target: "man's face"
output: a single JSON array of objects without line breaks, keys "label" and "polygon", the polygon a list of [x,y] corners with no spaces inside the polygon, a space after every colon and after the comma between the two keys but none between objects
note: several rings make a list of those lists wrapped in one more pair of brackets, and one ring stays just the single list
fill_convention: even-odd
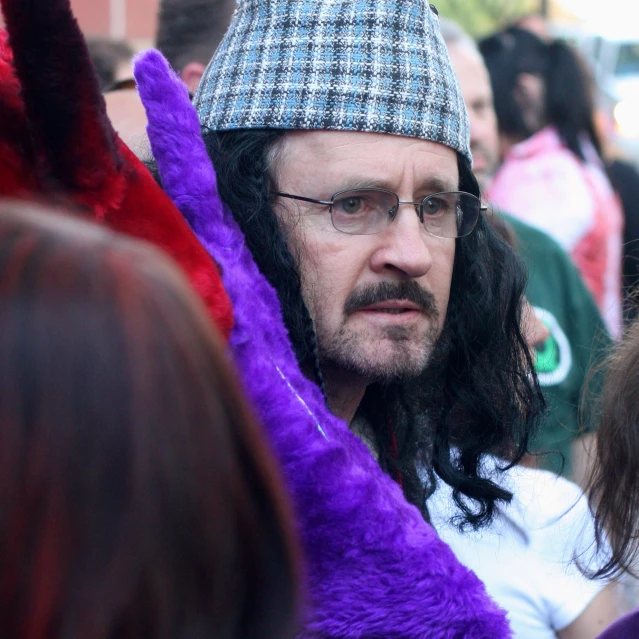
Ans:
[{"label": "man's face", "polygon": [[473,160],[473,170],[483,190],[487,187],[497,167],[499,159],[499,145],[498,126],[493,104],[493,97],[489,74],[479,53],[468,45],[463,43],[449,46],[449,54],[459,80],[464,100],[469,113],[471,129],[471,149]]},{"label": "man's face", "polygon": [[[355,373],[368,381],[415,375],[423,370],[445,319],[450,291],[456,240],[435,238],[426,233],[412,205],[401,205],[393,223],[376,235],[349,235],[334,229],[328,206],[278,198],[276,209],[286,228],[289,245],[299,261],[305,302],[314,321],[322,367]],[[280,192],[324,200],[343,190],[375,186],[395,192],[402,201],[419,201],[430,193],[458,190],[457,154],[447,147],[431,142],[391,135],[351,132],[308,131],[287,134],[276,167],[277,187]]]}]

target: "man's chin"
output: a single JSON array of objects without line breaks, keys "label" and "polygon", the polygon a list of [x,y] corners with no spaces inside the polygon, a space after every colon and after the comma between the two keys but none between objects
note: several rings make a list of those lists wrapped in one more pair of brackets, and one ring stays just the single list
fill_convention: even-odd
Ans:
[{"label": "man's chin", "polygon": [[425,348],[424,343],[416,344],[405,342],[386,343],[382,342],[369,347],[355,348],[337,358],[332,358],[332,365],[357,375],[372,382],[382,383],[417,377],[424,371],[428,364],[430,349]]}]

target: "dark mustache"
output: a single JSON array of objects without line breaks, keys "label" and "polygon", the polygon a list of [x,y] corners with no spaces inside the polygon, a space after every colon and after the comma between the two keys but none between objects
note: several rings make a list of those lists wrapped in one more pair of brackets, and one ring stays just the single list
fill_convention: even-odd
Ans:
[{"label": "dark mustache", "polygon": [[345,303],[345,314],[351,314],[359,309],[390,300],[399,300],[410,301],[426,314],[437,317],[438,311],[434,295],[429,291],[423,288],[414,280],[395,282],[381,282],[377,284],[366,286],[358,290],[353,291]]}]

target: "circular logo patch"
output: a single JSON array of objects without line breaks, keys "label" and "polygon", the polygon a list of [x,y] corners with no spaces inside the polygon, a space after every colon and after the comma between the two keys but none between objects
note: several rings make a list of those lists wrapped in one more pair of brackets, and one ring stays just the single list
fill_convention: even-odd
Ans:
[{"label": "circular logo patch", "polygon": [[552,313],[548,310],[533,306],[536,317],[545,324],[550,332],[550,336],[542,343],[535,346],[536,359],[535,366],[539,381],[541,386],[553,386],[561,384],[567,377],[572,366],[572,354],[569,342],[565,333]]}]

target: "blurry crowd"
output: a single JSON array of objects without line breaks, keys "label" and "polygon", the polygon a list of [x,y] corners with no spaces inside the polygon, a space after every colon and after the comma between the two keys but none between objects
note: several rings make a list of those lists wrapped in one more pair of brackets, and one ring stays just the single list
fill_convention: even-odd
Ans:
[{"label": "blurry crowd", "polygon": [[[631,160],[614,154],[599,127],[593,80],[577,49],[551,37],[542,17],[531,16],[477,41],[422,0],[337,1],[235,0],[160,0],[155,52],[136,57],[129,44],[77,35],[65,0],[1,0],[7,31],[0,39],[0,636],[7,639],[402,638],[632,639],[639,636],[639,599],[633,594],[639,535],[639,331],[635,302],[639,273],[639,173]],[[415,45],[401,15],[424,26]]]}]

